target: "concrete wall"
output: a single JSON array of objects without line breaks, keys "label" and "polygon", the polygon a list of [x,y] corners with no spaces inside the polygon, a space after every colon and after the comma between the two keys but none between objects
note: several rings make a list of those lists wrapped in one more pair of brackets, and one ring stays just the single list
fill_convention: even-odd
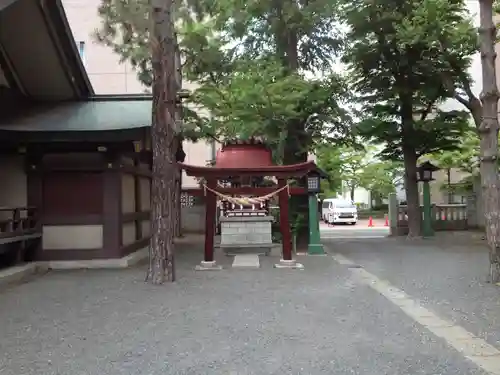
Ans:
[{"label": "concrete wall", "polygon": [[[434,181],[430,183],[431,191],[432,202],[436,204],[448,204],[448,195],[447,191],[441,188],[448,183],[448,176],[446,170],[439,170],[433,173]],[[450,172],[450,180],[451,184],[456,184],[461,182],[465,178],[469,176],[469,174],[459,170],[459,169],[452,168]],[[460,200],[461,197],[455,196],[455,203],[462,203]],[[420,192],[422,191],[422,187],[420,186]]]},{"label": "concrete wall", "polygon": [[480,178],[479,177],[474,180],[473,192],[468,198],[467,204],[468,214],[468,223],[470,227],[483,228],[485,224],[484,211],[483,196],[481,186]]},{"label": "concrete wall", "polygon": [[204,232],[205,228],[205,205],[197,205],[190,207],[181,207],[181,228],[184,233],[197,233]]},{"label": "concrete wall", "polygon": [[[354,189],[354,202],[358,204],[367,205],[365,206],[370,206],[370,200],[371,196],[370,191],[364,188],[359,187]],[[351,199],[351,195],[349,189],[345,187],[344,186],[344,190],[342,194],[342,198],[349,200]]]},{"label": "concrete wall", "polygon": [[122,245],[125,246],[134,243],[136,240],[136,229],[135,224],[134,222],[130,222],[128,223],[124,223],[122,227]]},{"label": "concrete wall", "polygon": [[56,225],[44,225],[42,233],[43,237],[42,241],[44,250],[66,250],[70,249],[75,250],[87,250],[102,248],[103,244],[103,225],[64,225],[60,226]]},{"label": "concrete wall", "polygon": [[113,52],[110,48],[97,43],[92,35],[94,31],[100,27],[100,19],[96,11],[102,0],[62,0],[63,5],[77,46],[80,50],[80,43],[84,44],[82,58],[91,82],[97,94],[127,94],[144,93],[146,88],[137,80],[137,76],[129,62],[120,62],[119,56]]}]

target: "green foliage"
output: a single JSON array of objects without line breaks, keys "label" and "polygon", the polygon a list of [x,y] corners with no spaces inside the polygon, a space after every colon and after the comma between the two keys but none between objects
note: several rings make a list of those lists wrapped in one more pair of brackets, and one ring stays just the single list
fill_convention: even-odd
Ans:
[{"label": "green foliage", "polygon": [[403,168],[402,163],[382,160],[384,161],[375,161],[367,164],[364,168],[361,177],[360,186],[372,192],[372,198],[376,195],[380,197],[380,199],[387,198],[389,194],[395,192],[395,187],[401,183],[403,174]]},{"label": "green foliage", "polygon": [[438,110],[438,105],[447,98],[455,96],[460,88],[459,83],[470,63],[470,51],[475,48],[475,38],[464,1],[460,0],[413,0],[404,2],[393,0],[346,0],[342,9],[349,27],[347,52],[343,58],[349,67],[352,86],[358,95],[362,106],[363,118],[358,127],[359,135],[373,142],[383,144],[384,148],[380,156],[387,160],[403,161],[405,169],[405,186],[407,194],[410,236],[419,236],[421,226],[417,177],[417,160],[421,156],[441,150],[453,150],[459,145],[462,134],[469,128],[466,114],[457,111],[445,112]]},{"label": "green foliage", "polygon": [[405,137],[405,131],[400,118],[399,121],[395,115],[391,121],[388,117],[387,108],[382,105],[376,104],[372,106],[372,117],[361,121],[357,129],[359,134],[369,140],[374,142],[383,143],[385,146],[380,153],[381,157],[387,160],[399,161],[403,161],[403,142],[414,150],[417,159],[422,156],[438,152],[458,150],[463,138],[466,134],[471,132],[468,113],[464,111],[456,111],[444,112],[436,109],[432,116],[428,116],[421,115],[415,118],[412,123],[411,133],[411,137]]},{"label": "green foliage", "polygon": [[149,34],[151,27],[151,22],[149,18],[150,3],[149,0],[102,0],[98,9],[98,13],[101,19],[101,24],[94,34],[95,38],[101,43],[111,48],[121,59],[121,61],[128,61],[137,72],[139,81],[149,87],[152,85],[152,75],[151,56]]},{"label": "green foliage", "polygon": [[473,175],[477,175],[479,171],[479,137],[475,131],[468,131],[463,136],[460,143],[457,148],[457,149],[449,151],[442,151],[442,150],[431,155],[431,158],[436,165],[442,169],[451,169],[453,168]]},{"label": "green foliage", "polygon": [[442,80],[443,71],[452,82],[456,81],[456,75],[443,60],[442,51],[445,41],[449,56],[455,57],[455,63],[463,71],[470,65],[470,48],[464,51],[463,46],[470,44],[472,35],[463,1],[435,0],[417,0],[405,2],[376,0],[369,2],[354,0],[346,3],[344,9],[346,20],[351,29],[348,35],[349,48],[344,58],[350,69],[353,87],[359,94],[366,120],[360,124],[359,133],[365,137],[388,143],[382,156],[395,160],[401,160],[403,143],[408,149],[413,149],[418,156],[441,149],[452,149],[456,144],[460,135],[468,126],[465,113],[454,111],[446,113],[436,110],[436,105],[450,95]]},{"label": "green foliage", "polygon": [[228,77],[212,83],[206,83],[195,90],[188,101],[188,105],[204,107],[207,111],[191,111],[186,114],[185,121],[191,131],[201,137],[208,132],[217,139],[238,138],[244,139],[265,135],[266,140],[274,150],[277,161],[282,160],[284,143],[287,138],[288,122],[292,119],[299,119],[306,124],[304,131],[309,142],[306,146],[311,149],[315,143],[326,142],[333,142],[349,131],[350,119],[346,110],[339,106],[342,100],[340,92],[348,92],[342,81],[336,76],[321,80],[308,80],[297,74],[284,75],[280,64],[269,60],[260,64],[254,61],[240,60],[235,72]]},{"label": "green foliage", "polygon": [[[334,58],[341,45],[341,40],[332,26],[339,22],[336,1],[326,0],[279,0],[275,1],[205,0],[185,0],[176,2],[176,16],[182,51],[185,59],[184,71],[195,81],[199,81],[213,72],[217,75],[227,69],[233,59],[244,57],[249,59],[276,58],[282,61],[284,67],[290,67],[293,52],[295,69],[311,70],[326,70],[332,66]],[[125,60],[130,61],[137,72],[140,80],[148,86],[151,82],[151,66],[149,46],[149,0],[102,0],[98,11],[101,18],[101,24],[95,34],[97,40],[111,48]]]},{"label": "green foliage", "polygon": [[[479,175],[480,153],[480,141],[477,132],[473,131],[467,131],[464,135],[457,149],[450,151],[443,151],[430,155],[430,157],[435,164],[442,169],[448,170],[455,169],[468,175],[462,179],[457,183],[450,184],[444,183],[441,189],[447,191],[451,194],[461,194],[469,192],[472,190],[474,179]],[[499,162],[499,169],[500,167],[500,160]]]},{"label": "green foliage", "polygon": [[373,158],[374,151],[373,147],[362,148],[352,147],[335,147],[324,145],[317,149],[317,156],[318,164],[329,176],[329,180],[322,183],[323,197],[330,197],[341,191],[343,181],[350,191],[360,187],[364,188],[381,197],[386,197],[389,193],[394,192],[397,181],[400,180],[402,173],[402,167],[400,163],[388,161],[381,161]]},{"label": "green foliage", "polygon": [[[306,79],[303,72],[314,70],[329,70],[341,42],[332,26],[337,18],[334,2],[327,0],[312,0],[306,1],[280,0],[271,2],[228,0],[203,0],[199,1],[178,1],[176,6],[177,28],[183,60],[183,77],[195,83],[190,100],[184,111],[185,128],[183,136],[189,139],[264,136],[276,151],[276,161],[282,160],[286,143],[296,143],[295,151],[306,155],[319,141],[331,142],[338,138],[345,139],[351,125],[345,103],[349,100],[346,86],[339,76],[328,72],[323,79]],[[151,83],[151,69],[149,41],[148,2],[143,0],[103,0],[99,9],[102,23],[95,36],[98,40],[111,48],[136,69],[139,79],[148,87]]]}]

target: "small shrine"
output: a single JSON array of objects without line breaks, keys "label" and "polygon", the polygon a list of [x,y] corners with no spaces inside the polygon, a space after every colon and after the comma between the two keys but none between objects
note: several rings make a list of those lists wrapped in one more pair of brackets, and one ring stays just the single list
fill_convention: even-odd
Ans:
[{"label": "small shrine", "polygon": [[[273,217],[269,212],[269,200],[278,196],[280,213],[279,219],[282,238],[282,256],[277,268],[303,268],[292,258],[292,243],[289,219],[289,202],[290,188],[287,180],[301,178],[317,170],[316,164],[312,161],[286,166],[275,165],[272,160],[272,152],[263,141],[251,139],[247,141],[238,140],[226,142],[218,152],[213,166],[205,167],[178,163],[187,174],[204,180],[203,186],[206,205],[204,259],[196,269],[203,270],[218,269],[214,256],[214,242],[216,222],[217,200],[222,210],[221,221],[221,240],[220,247],[229,255],[254,251],[267,255],[272,247],[272,227]],[[273,177],[277,182],[274,187],[263,187],[264,177]]]}]

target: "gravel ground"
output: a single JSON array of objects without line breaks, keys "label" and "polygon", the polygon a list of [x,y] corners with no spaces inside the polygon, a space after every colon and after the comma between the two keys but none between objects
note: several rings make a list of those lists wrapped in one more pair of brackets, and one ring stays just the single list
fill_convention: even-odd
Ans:
[{"label": "gravel ground", "polygon": [[[0,293],[0,375],[58,374],[65,375],[154,375],[158,374],[209,375],[287,374],[432,375],[485,374],[443,342],[418,325],[374,291],[351,280],[347,269],[325,256],[299,258],[307,269],[303,271],[273,269],[271,265],[279,259],[272,257],[261,257],[262,268],[258,270],[234,270],[227,268],[221,271],[196,272],[191,269],[200,261],[202,251],[200,246],[189,245],[178,251],[177,283],[154,287],[144,283],[145,266],[125,270],[54,272]],[[231,258],[220,258],[226,266]]]},{"label": "gravel ground", "polygon": [[[448,241],[442,237],[435,240],[378,239],[372,240],[333,241],[325,242],[329,251],[339,253],[360,264],[368,271],[402,289],[426,306],[444,317],[453,321],[500,349],[500,287],[488,283],[488,256],[486,248],[478,242],[467,241],[464,237],[456,236]],[[457,238],[463,238],[462,245],[458,244]]]}]

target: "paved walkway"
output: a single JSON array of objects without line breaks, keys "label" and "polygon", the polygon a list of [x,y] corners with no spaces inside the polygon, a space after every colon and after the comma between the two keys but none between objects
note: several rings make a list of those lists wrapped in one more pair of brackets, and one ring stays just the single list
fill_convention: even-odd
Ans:
[{"label": "paved walkway", "polygon": [[[273,269],[277,257],[261,257],[262,268],[255,270],[238,270],[230,268],[232,258],[218,257],[225,269],[221,271],[197,272],[192,269],[201,259],[201,245],[181,245],[177,255],[178,282],[156,287],[143,283],[145,270],[143,266],[127,270],[99,271],[53,272],[28,283],[0,292],[0,375],[56,374],[67,375],[160,375],[286,374],[429,375],[482,375],[486,373],[443,340],[420,325],[368,285],[355,277],[349,267],[338,263],[330,256],[302,257],[298,258],[306,267],[304,271]],[[378,273],[406,262],[402,255],[385,266],[367,251],[366,246],[337,243],[331,249],[357,258]],[[393,273],[402,279],[406,270],[407,285],[419,284],[420,276],[408,267]],[[438,290],[444,282],[437,277],[428,284]],[[455,295],[463,294],[466,281],[462,281]],[[413,267],[429,265],[420,254],[421,263],[414,263]],[[455,278],[459,271],[441,272]],[[470,293],[476,293],[480,286],[471,285]],[[384,245],[376,245],[379,252],[384,253]],[[446,292],[437,290],[434,299]],[[497,293],[497,289],[491,288],[490,297]],[[413,292],[423,289],[417,286]]]},{"label": "paved walkway", "polygon": [[[341,262],[355,265],[384,284],[383,288],[374,287],[381,295],[386,287],[403,291],[413,301],[434,316],[445,320],[482,341],[484,346],[490,345],[494,353],[488,361],[496,366],[496,373],[500,373],[500,287],[487,283],[488,263],[487,250],[479,237],[469,238],[465,234],[455,236],[441,235],[435,240],[408,240],[401,238],[331,241],[326,240],[327,247],[332,254],[336,254]],[[454,346],[454,338],[445,335],[444,339]],[[397,304],[389,295],[388,300]]]}]

